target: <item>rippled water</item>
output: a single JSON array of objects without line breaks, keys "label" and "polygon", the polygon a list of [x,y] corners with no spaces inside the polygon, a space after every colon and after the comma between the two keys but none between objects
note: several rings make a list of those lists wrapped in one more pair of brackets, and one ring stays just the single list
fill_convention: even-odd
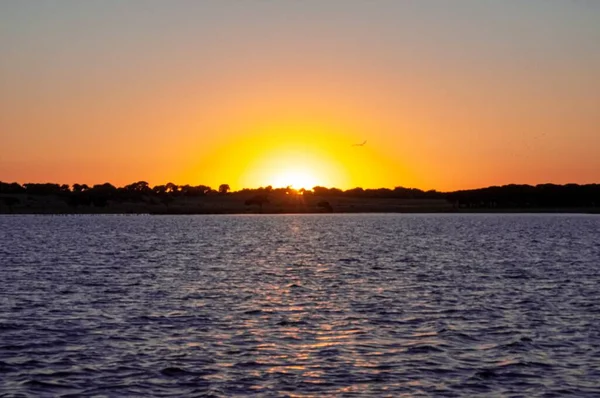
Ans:
[{"label": "rippled water", "polygon": [[0,218],[0,392],[19,395],[231,396],[253,394],[272,396],[385,395],[475,396],[506,395],[537,396],[600,395],[600,217],[555,215],[293,215],[285,216],[8,216]]}]

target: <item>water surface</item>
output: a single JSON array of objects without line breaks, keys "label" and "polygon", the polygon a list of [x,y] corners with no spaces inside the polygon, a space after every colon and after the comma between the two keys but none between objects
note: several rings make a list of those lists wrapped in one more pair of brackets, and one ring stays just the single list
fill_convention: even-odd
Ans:
[{"label": "water surface", "polygon": [[231,396],[252,394],[272,396],[417,396],[600,396],[600,217],[579,215],[261,215],[253,216],[0,216],[0,391],[8,394],[67,396],[95,395],[120,396]]}]

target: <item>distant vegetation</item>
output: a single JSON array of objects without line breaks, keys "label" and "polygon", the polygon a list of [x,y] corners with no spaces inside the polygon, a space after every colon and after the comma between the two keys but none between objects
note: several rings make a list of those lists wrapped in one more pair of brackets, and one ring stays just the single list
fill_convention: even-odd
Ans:
[{"label": "distant vegetation", "polygon": [[360,212],[463,211],[538,210],[583,209],[593,212],[600,208],[600,184],[583,185],[571,184],[564,185],[544,184],[535,186],[525,185],[510,185],[452,192],[424,191],[419,189],[402,187],[371,189],[357,188],[346,190],[316,186],[312,190],[265,187],[231,192],[229,184],[221,184],[216,190],[206,185],[178,185],[171,183],[151,187],[146,181],[140,181],[121,187],[116,187],[108,183],[91,186],[84,184],[63,185],[51,183],[28,183],[24,184],[0,182],[0,213],[125,213],[132,212],[173,213],[310,212]]}]

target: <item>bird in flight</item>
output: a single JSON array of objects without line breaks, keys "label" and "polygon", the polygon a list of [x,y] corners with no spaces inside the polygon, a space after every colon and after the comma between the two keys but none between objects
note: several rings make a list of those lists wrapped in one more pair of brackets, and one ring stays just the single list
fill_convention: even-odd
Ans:
[{"label": "bird in flight", "polygon": [[351,146],[363,146],[365,145],[367,141],[366,140],[361,143],[359,144],[354,144]]}]

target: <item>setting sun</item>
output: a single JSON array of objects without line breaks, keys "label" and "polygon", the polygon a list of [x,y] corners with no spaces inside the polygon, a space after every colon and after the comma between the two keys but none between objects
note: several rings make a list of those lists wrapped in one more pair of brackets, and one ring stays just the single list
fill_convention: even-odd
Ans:
[{"label": "setting sun", "polygon": [[301,170],[289,169],[291,170],[283,170],[279,173],[274,175],[269,185],[276,187],[285,187],[290,186],[295,189],[311,189],[315,186],[319,185],[318,180],[315,176],[308,172]]},{"label": "setting sun", "polygon": [[332,158],[313,149],[299,149],[293,150],[280,147],[271,149],[265,153],[259,153],[247,163],[246,170],[242,177],[241,186],[271,186],[275,188],[280,188],[290,186],[295,189],[311,189],[315,186],[325,186],[345,180],[343,168],[339,167]]}]

